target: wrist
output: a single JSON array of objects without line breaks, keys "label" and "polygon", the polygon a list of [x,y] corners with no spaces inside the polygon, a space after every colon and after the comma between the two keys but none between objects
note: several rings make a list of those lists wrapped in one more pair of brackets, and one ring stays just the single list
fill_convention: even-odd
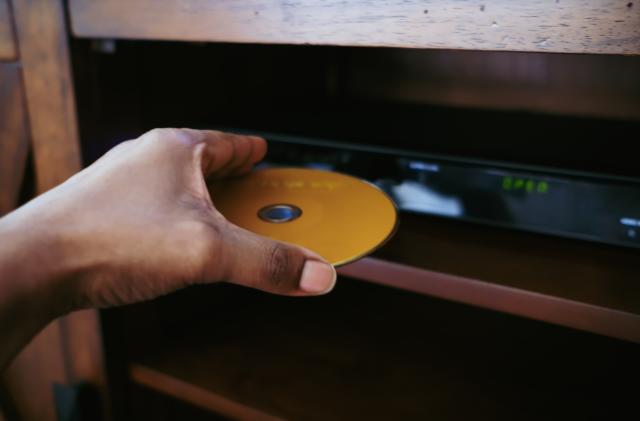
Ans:
[{"label": "wrist", "polygon": [[61,228],[45,223],[22,209],[0,219],[0,372],[32,337],[54,319],[72,310],[74,302],[69,280],[73,278],[77,272],[62,246]]},{"label": "wrist", "polygon": [[75,309],[74,289],[75,279],[80,276],[82,269],[74,256],[70,253],[74,240],[65,235],[66,231],[60,221],[40,219],[24,214],[20,210],[0,219],[0,270],[1,288],[10,296],[16,297],[18,302],[31,302],[32,318],[53,319]]}]

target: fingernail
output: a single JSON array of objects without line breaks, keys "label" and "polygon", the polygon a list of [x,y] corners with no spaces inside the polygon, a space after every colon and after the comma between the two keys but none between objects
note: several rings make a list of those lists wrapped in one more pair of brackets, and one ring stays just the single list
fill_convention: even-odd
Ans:
[{"label": "fingernail", "polygon": [[303,268],[299,286],[301,290],[308,293],[317,294],[329,292],[335,285],[337,275],[333,266],[323,262],[312,260],[307,260]]}]

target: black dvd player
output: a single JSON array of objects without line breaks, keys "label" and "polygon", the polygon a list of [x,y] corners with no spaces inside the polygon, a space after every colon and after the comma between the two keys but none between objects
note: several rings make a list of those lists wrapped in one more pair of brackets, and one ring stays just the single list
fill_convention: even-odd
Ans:
[{"label": "black dvd player", "polygon": [[302,166],[341,172],[367,179],[381,188],[393,199],[400,211],[426,214],[554,235],[640,248],[640,179],[586,173],[479,160],[472,160],[352,143],[348,143],[271,133],[259,133],[269,141],[269,150],[263,166]]}]

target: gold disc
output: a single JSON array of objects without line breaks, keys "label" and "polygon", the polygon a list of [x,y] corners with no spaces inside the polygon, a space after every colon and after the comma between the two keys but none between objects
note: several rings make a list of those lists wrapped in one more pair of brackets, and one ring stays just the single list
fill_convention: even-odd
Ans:
[{"label": "gold disc", "polygon": [[217,209],[231,222],[254,233],[274,239],[295,244],[312,250],[335,266],[345,264],[365,256],[379,247],[394,233],[397,221],[397,212],[394,204],[388,196],[374,185],[351,176],[327,171],[292,168],[268,168],[252,172],[240,178],[218,181],[211,188],[211,195]]}]

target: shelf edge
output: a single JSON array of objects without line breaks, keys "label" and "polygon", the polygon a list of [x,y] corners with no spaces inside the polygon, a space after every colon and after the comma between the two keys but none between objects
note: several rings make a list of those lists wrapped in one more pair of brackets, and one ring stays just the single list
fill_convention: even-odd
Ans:
[{"label": "shelf edge", "polygon": [[190,383],[181,380],[177,378],[141,364],[132,364],[129,368],[129,377],[134,383],[175,398],[201,408],[236,420],[267,421],[282,421],[282,419],[263,412],[257,409],[242,404],[219,395]]},{"label": "shelf edge", "polygon": [[640,343],[640,315],[623,311],[552,296],[544,294],[424,269],[369,257],[337,269],[339,275],[449,300],[576,329],[636,343]]}]

